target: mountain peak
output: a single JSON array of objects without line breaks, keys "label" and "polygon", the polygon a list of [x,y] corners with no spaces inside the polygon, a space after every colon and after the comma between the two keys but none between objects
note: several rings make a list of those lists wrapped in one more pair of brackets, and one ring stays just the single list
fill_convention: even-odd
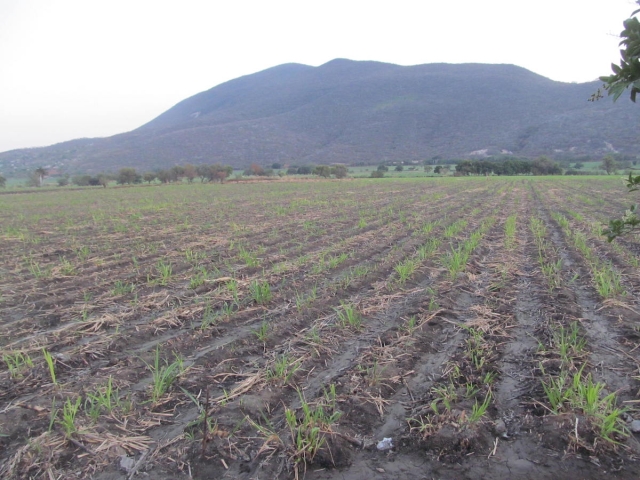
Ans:
[{"label": "mountain peak", "polygon": [[225,163],[240,167],[254,163],[377,163],[391,160],[420,161],[437,155],[446,158],[462,158],[475,151],[495,152],[508,151],[520,156],[557,155],[603,155],[612,144],[616,150],[635,154],[640,148],[640,141],[635,130],[640,114],[640,109],[628,102],[613,103],[607,99],[594,103],[586,102],[599,83],[571,84],[556,82],[514,65],[460,64],[443,63],[407,66],[371,61],[359,61],[337,58],[317,67],[294,63],[283,64],[229,81],[186,99],[136,130],[105,139],[64,143],[40,149],[21,150],[0,154],[0,168],[15,157],[46,165],[58,160],[71,169],[90,172],[127,166],[148,169],[170,166],[177,163]]}]

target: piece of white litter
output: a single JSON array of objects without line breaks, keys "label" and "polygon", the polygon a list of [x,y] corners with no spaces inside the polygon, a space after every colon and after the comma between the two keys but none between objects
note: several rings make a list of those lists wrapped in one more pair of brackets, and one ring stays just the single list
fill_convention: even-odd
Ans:
[{"label": "piece of white litter", "polygon": [[393,448],[392,438],[386,438],[386,437],[377,444],[377,449],[381,451],[389,450],[389,449]]}]

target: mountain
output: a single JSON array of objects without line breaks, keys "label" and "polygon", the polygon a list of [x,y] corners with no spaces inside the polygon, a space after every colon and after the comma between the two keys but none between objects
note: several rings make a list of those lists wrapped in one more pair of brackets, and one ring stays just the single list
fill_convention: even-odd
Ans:
[{"label": "mountain", "polygon": [[254,162],[265,165],[275,162],[300,164],[378,162],[400,160],[423,160],[437,155],[447,159],[508,152],[521,156],[600,156],[613,151],[635,155],[640,149],[638,131],[640,108],[624,98],[614,104],[608,97],[592,104],[588,99],[600,86],[599,82],[572,84],[553,81],[517,66],[476,64],[432,64],[409,66],[336,59],[318,67],[295,64],[285,64],[229,81],[186,99],[136,130],[107,138],[74,140],[43,148],[15,150],[0,154],[0,167],[10,165],[32,168],[39,165],[60,165],[71,171],[97,172],[131,166],[143,170],[187,163],[223,163],[243,168]]}]

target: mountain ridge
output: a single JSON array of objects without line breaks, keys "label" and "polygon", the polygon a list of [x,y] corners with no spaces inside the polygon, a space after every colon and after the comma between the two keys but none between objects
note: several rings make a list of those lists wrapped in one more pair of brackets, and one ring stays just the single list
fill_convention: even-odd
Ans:
[{"label": "mountain ridge", "polygon": [[69,170],[92,172],[112,170],[126,166],[142,169],[164,168],[175,164],[224,163],[243,168],[251,163],[377,163],[385,161],[422,160],[436,156],[447,158],[467,157],[474,152],[500,153],[507,152],[526,157],[542,155],[561,156],[602,155],[613,150],[634,155],[640,148],[637,127],[640,120],[640,109],[629,102],[612,103],[609,98],[590,104],[587,98],[601,86],[599,82],[575,84],[554,81],[518,66],[507,64],[432,64],[401,66],[381,62],[335,59],[317,67],[294,63],[283,64],[226,82],[181,101],[157,117],[129,132],[98,139],[77,139],[46,147],[0,152],[0,167],[22,165],[27,168],[45,164],[59,165]]}]

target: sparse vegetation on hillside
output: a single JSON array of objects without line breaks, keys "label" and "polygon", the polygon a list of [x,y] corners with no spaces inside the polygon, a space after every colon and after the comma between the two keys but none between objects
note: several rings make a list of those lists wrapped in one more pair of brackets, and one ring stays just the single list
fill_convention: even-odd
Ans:
[{"label": "sparse vegetation on hillside", "polygon": [[[488,156],[510,151],[514,155],[533,158],[543,154],[576,159],[582,155],[602,156],[610,150],[607,143],[622,153],[635,155],[640,149],[640,141],[635,128],[640,112],[627,105],[606,101],[590,104],[584,101],[597,87],[597,82],[571,85],[555,82],[518,67],[507,65],[423,65],[404,67],[381,63],[337,60],[318,67],[283,65],[229,82],[185,100],[138,130],[106,139],[75,140],[48,147],[0,153],[0,169],[7,176],[18,168],[34,169],[41,165],[94,174],[99,171],[133,167],[144,173],[159,168],[170,169],[178,158],[195,165],[217,159],[238,168],[254,163],[270,167],[274,164],[284,164],[283,158],[292,159],[299,165],[377,163],[391,161],[418,161],[440,157],[464,157],[472,152],[485,152]],[[191,179],[188,169],[179,175]],[[200,112],[197,120],[191,115]]]}]

